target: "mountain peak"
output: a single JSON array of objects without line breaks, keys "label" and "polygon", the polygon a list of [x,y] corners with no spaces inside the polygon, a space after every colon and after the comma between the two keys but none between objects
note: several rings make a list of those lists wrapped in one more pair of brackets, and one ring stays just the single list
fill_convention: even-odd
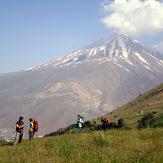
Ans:
[{"label": "mountain peak", "polygon": [[[136,40],[125,34],[115,33],[111,33],[113,34],[110,34],[100,40],[89,45],[67,56],[66,59],[67,59],[71,62],[80,62],[85,60],[92,59],[109,58],[122,57],[125,59],[127,59],[129,55],[133,54],[138,54],[140,55],[145,52],[157,58],[158,54],[150,49],[141,44]],[[163,57],[161,58],[158,59],[163,59]]]},{"label": "mountain peak", "polygon": [[132,38],[133,37],[127,36],[126,34],[114,33],[113,33],[108,35],[100,40],[95,42],[64,57],[56,59],[51,62],[31,68],[26,69],[26,70],[37,69],[44,67],[50,67],[48,66],[57,67],[55,66],[63,67],[67,66],[72,65],[75,67],[79,64],[80,64],[91,61],[97,61],[100,65],[101,61],[103,62],[110,61],[114,63],[122,63],[122,60],[126,62],[131,65],[133,65],[136,63],[140,62],[145,63],[148,69],[150,64],[148,63],[151,59],[155,59],[161,66],[163,57],[160,53],[155,52],[141,44],[137,41]]},{"label": "mountain peak", "polygon": [[122,55],[124,53],[128,53],[137,47],[138,45],[144,48],[144,46],[140,44],[140,43],[129,36],[125,35],[126,34],[113,33],[109,35],[108,35],[99,41],[92,44],[86,47],[88,49],[90,49],[102,47],[105,49],[105,53],[104,56],[106,57],[111,56],[115,56]]}]

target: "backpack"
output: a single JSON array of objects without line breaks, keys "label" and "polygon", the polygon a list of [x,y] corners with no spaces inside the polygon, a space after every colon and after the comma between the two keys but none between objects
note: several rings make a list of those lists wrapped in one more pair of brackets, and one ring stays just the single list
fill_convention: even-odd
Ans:
[{"label": "backpack", "polygon": [[33,122],[34,126],[33,130],[36,132],[37,132],[39,128],[38,121],[35,121],[34,119],[34,124]]},{"label": "backpack", "polygon": [[84,123],[84,118],[83,117],[79,117],[83,120],[82,121],[81,123]]},{"label": "backpack", "polygon": [[77,122],[77,126],[78,128],[78,123],[84,124],[82,123],[84,123],[84,119],[85,118],[81,117],[80,116],[81,122]]},{"label": "backpack", "polygon": [[110,125],[111,122],[109,118],[107,117],[108,122]]}]

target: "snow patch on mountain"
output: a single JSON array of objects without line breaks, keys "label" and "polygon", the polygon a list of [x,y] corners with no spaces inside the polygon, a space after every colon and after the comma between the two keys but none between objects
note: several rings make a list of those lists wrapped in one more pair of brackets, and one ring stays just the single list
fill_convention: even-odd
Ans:
[{"label": "snow patch on mountain", "polygon": [[30,67],[25,69],[23,70],[26,71],[33,69],[33,67]]},{"label": "snow patch on mountain", "polygon": [[115,39],[112,43],[110,50],[110,54],[112,55],[114,53],[116,40]]},{"label": "snow patch on mountain", "polygon": [[135,52],[134,54],[143,62],[149,65],[149,63],[142,57],[141,57],[139,53]]},{"label": "snow patch on mountain", "polygon": [[125,55],[126,56],[128,57],[128,54],[127,56],[128,52],[126,48],[126,46],[124,41],[120,36],[118,39],[118,43],[121,48],[122,51]]},{"label": "snow patch on mountain", "polygon": [[133,62],[132,64],[128,59],[124,60],[131,65],[134,66]]},{"label": "snow patch on mountain", "polygon": [[116,62],[117,63],[113,63],[120,67],[129,72],[130,72],[127,68],[121,65]]},{"label": "snow patch on mountain", "polygon": [[156,61],[159,65],[163,66],[163,61]]},{"label": "snow patch on mountain", "polygon": [[133,39],[133,42],[136,43],[140,44],[140,42],[136,40]]}]

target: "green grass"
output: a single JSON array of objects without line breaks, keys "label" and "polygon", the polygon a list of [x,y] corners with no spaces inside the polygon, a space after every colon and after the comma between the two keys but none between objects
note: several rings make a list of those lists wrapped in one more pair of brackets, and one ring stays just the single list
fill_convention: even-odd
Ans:
[{"label": "green grass", "polygon": [[69,134],[60,136],[40,138],[35,139],[34,142],[30,142],[27,140],[23,140],[21,144],[13,146],[6,144],[0,144],[0,162],[5,163],[45,163],[78,162],[82,162],[87,163],[91,162],[100,163],[106,162],[107,163],[113,163],[140,162],[144,163],[149,162],[161,163],[163,159],[163,129],[155,129],[149,130],[147,129],[139,131],[140,130],[123,131],[113,130],[105,132],[103,131],[97,131],[89,133],[75,134]]}]

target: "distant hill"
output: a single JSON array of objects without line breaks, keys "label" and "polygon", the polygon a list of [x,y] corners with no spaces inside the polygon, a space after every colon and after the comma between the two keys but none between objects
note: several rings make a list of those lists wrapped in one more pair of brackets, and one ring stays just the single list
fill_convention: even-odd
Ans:
[{"label": "distant hill", "polygon": [[[105,117],[109,117],[113,123],[117,123],[119,119],[123,118],[126,124],[125,127],[125,129],[136,129],[136,128],[138,124],[138,120],[142,120],[141,119],[145,114],[149,112],[153,114],[154,114],[155,122],[155,124],[162,123],[163,125],[163,83],[143,94],[140,94],[137,98],[132,100],[126,104],[120,107],[105,115]],[[87,121],[84,123],[84,127],[82,131],[84,132],[96,130],[101,130],[100,125],[101,127],[101,119],[100,117],[98,118]],[[60,129],[57,131],[49,134],[45,136],[51,136],[63,134],[68,133],[73,133],[77,132],[77,125],[75,124],[73,124],[68,127]]]}]

